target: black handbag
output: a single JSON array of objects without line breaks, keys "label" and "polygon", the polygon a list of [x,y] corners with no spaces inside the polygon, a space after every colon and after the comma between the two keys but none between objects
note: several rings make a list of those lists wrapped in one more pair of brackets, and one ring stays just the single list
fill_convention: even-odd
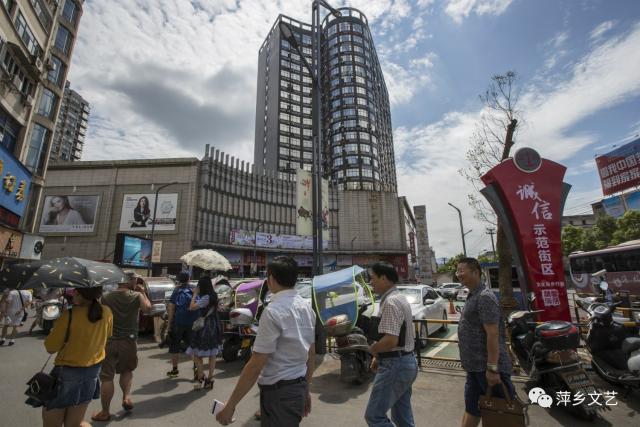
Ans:
[{"label": "black handbag", "polygon": [[23,315],[21,321],[23,323],[27,320],[28,316],[22,295],[20,290],[18,290],[18,294],[20,298],[22,307],[23,309]]},{"label": "black handbag", "polygon": [[[26,403],[33,406],[41,406],[44,402],[49,401],[55,398],[57,394],[57,376],[43,372],[53,354],[50,354],[47,360],[40,371],[35,374],[27,383],[27,389],[25,393],[29,398]],[[68,324],[63,344],[58,353],[62,351],[69,339],[72,316],[72,311],[70,308]]]}]

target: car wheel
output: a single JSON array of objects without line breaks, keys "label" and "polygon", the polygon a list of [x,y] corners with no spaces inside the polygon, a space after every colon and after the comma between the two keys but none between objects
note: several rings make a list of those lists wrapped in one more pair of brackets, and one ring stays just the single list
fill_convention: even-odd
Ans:
[{"label": "car wheel", "polygon": [[420,349],[424,349],[427,347],[428,337],[428,331],[426,323],[422,322],[423,323],[420,323],[419,335],[420,341]]},{"label": "car wheel", "polygon": [[[444,332],[448,330],[448,325],[449,324],[443,323],[440,329],[440,331]],[[447,320],[447,312],[445,311],[443,311],[443,315],[442,320]]]}]

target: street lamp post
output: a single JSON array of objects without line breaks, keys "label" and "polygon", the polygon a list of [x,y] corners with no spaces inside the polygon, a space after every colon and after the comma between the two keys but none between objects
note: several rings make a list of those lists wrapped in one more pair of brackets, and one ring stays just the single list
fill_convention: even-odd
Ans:
[{"label": "street lamp post", "polygon": [[467,256],[465,238],[466,234],[470,233],[472,230],[465,232],[464,231],[462,217],[460,209],[451,203],[447,203],[452,207],[458,212],[462,242],[464,258],[465,257]]},{"label": "street lamp post", "polygon": [[312,50],[313,54],[311,67],[310,66],[291,31],[289,25],[281,21],[280,30],[284,37],[298,53],[311,76],[313,84],[312,94],[313,106],[313,122],[314,148],[312,154],[312,189],[313,231],[313,274],[322,274],[323,264],[323,245],[322,196],[321,192],[322,184],[322,128],[321,124],[322,116],[321,83],[321,50],[320,46],[321,36],[320,6],[326,8],[330,13],[339,18],[343,15],[323,0],[314,0],[312,4]]},{"label": "street lamp post", "polygon": [[257,258],[257,233],[260,227],[265,224],[263,222],[259,222],[255,228],[254,231],[254,245],[253,258],[253,262],[255,266],[255,271],[256,275],[258,273]]},{"label": "street lamp post", "polygon": [[357,237],[356,235],[351,241],[351,252],[353,252],[354,241],[358,238]]},{"label": "street lamp post", "polygon": [[154,239],[155,227],[156,222],[157,208],[158,201],[159,191],[169,186],[178,184],[176,181],[160,186],[155,192],[154,208],[153,215],[151,234],[151,258],[149,262],[147,273],[147,277],[151,277],[152,267]]}]

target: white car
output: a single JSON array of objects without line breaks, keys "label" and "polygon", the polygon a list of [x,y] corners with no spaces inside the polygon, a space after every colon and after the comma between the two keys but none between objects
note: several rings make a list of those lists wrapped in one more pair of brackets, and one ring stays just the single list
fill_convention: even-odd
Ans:
[{"label": "white car", "polygon": [[[400,292],[405,295],[411,306],[413,318],[414,320],[429,319],[440,319],[447,320],[447,309],[446,302],[431,286],[418,284],[420,285],[399,286],[397,287]],[[426,327],[423,322],[420,327],[419,335],[421,348],[426,347],[427,341],[427,335],[430,335],[438,331],[447,329],[447,325],[442,323],[427,322]]]},{"label": "white car", "polygon": [[457,301],[466,301],[469,293],[469,290],[466,286],[458,291],[456,298]]}]

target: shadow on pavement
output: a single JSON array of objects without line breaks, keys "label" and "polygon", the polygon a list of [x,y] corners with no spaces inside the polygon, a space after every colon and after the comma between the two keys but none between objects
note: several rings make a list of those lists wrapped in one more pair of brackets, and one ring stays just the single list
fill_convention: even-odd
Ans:
[{"label": "shadow on pavement", "polygon": [[339,372],[330,372],[322,375],[314,376],[311,391],[312,394],[318,394],[318,399],[324,402],[332,404],[341,404],[353,399],[357,399],[359,396],[368,391],[371,379],[362,385],[352,385],[341,382]]},{"label": "shadow on pavement", "polygon": [[197,391],[191,390],[181,394],[177,394],[169,396],[157,396],[153,398],[135,403],[135,408],[130,414],[118,413],[114,419],[117,420],[122,418],[143,419],[150,419],[159,418],[165,415],[172,414],[183,411],[195,401],[208,395]]},{"label": "shadow on pavement", "polygon": [[180,378],[174,379],[166,378],[162,378],[143,385],[138,388],[139,389],[133,391],[133,395],[153,395],[160,394],[172,391],[178,387],[179,383],[186,382],[190,383],[194,382],[188,379]]}]

